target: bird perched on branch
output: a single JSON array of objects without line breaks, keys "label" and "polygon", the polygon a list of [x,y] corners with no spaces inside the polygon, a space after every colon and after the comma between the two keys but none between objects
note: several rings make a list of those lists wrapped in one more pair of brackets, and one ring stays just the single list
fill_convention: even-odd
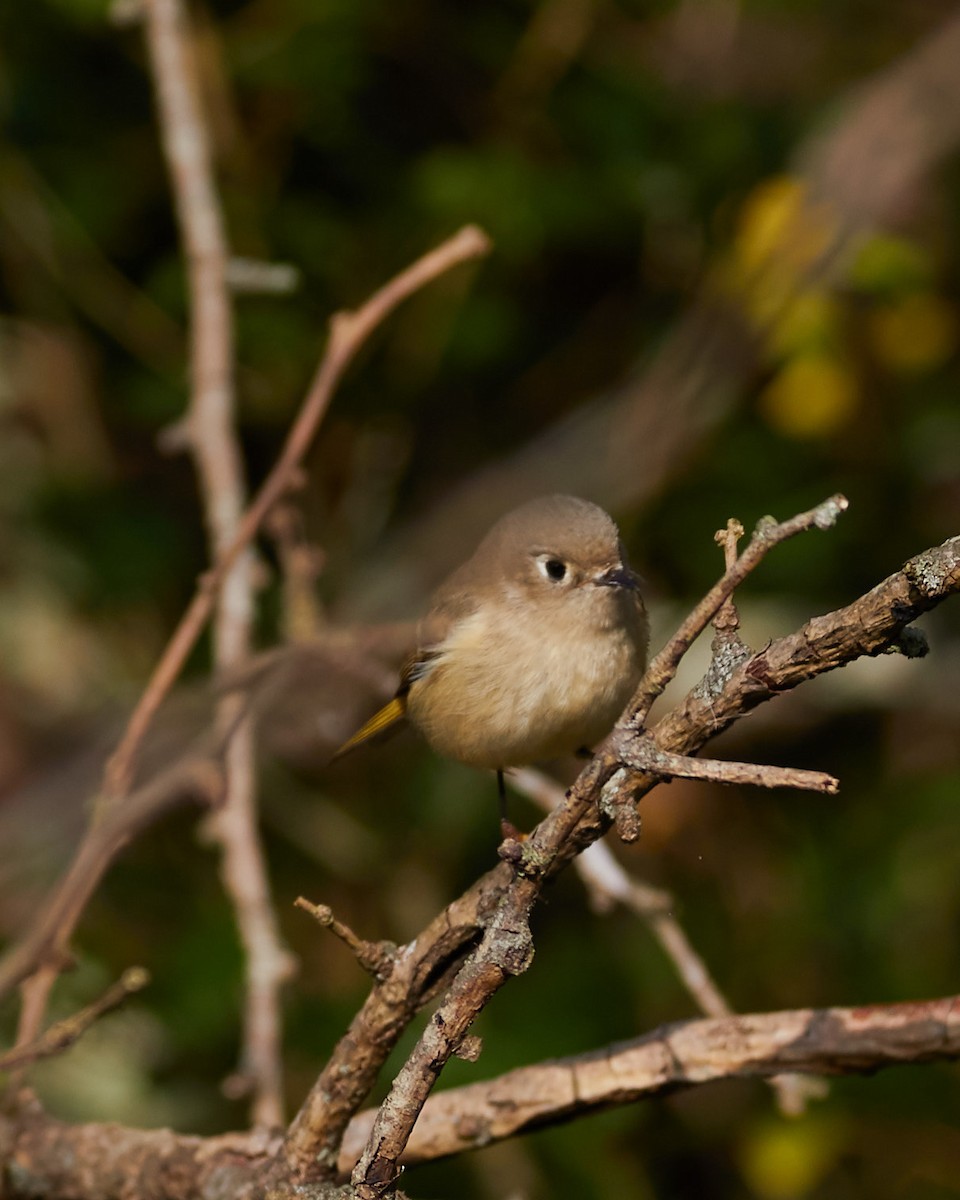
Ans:
[{"label": "bird perched on branch", "polygon": [[436,752],[463,763],[496,771],[503,811],[503,769],[580,751],[600,741],[610,730],[636,688],[646,664],[648,622],[636,577],[627,564],[615,522],[596,504],[571,496],[554,494],[524,504],[497,521],[470,558],[435,591],[428,614],[418,625],[417,649],[403,668],[397,695],[339,749],[335,758],[408,719]]}]

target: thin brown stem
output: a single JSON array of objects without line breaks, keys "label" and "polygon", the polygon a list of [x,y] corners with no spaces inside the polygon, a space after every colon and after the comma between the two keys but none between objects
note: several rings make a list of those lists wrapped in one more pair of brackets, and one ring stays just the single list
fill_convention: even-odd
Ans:
[{"label": "thin brown stem", "polygon": [[[743,525],[736,518],[729,518],[724,530],[718,530],[715,535],[715,540],[723,549],[725,571],[729,571],[736,563],[738,543],[744,534]],[[739,629],[739,614],[731,593],[720,607],[713,622],[717,635],[729,639],[737,637]]]},{"label": "thin brown stem", "polygon": [[839,791],[839,781],[826,773],[802,769],[695,757],[668,753],[660,749],[648,738],[635,738],[623,748],[621,758],[626,765],[667,778],[684,778],[728,785],[743,785],[770,788],[792,788],[833,795]]},{"label": "thin brown stem", "polygon": [[347,925],[336,918],[329,906],[315,904],[300,896],[295,902],[296,906],[309,914],[323,927],[329,930],[348,948],[362,968],[376,979],[383,981],[389,977],[396,960],[398,947],[390,941],[372,942],[362,939]]},{"label": "thin brown stem", "polygon": [[186,756],[127,796],[123,804],[105,806],[92,823],[77,849],[73,861],[51,896],[40,910],[26,936],[0,959],[0,997],[41,967],[50,967],[56,972],[62,969],[72,933],[90,898],[105,873],[122,849],[162,815],[183,802],[192,801],[211,806],[222,799],[224,783],[218,755],[209,757]]},{"label": "thin brown stem", "polygon": [[327,348],[281,453],[241,520],[234,538],[211,569],[201,578],[194,596],[163,653],[135,709],[107,768],[108,790],[122,790],[119,786],[130,774],[140,744],[159,707],[176,680],[211,613],[218,592],[229,569],[259,531],[266,515],[290,485],[327,409],[336,386],[372,331],[401,303],[419,289],[458,264],[481,257],[490,251],[490,239],[475,226],[467,226],[395,277],[355,311],[333,315]]},{"label": "thin brown stem", "polygon": [[0,1056],[0,1071],[16,1070],[33,1062],[59,1054],[72,1045],[103,1015],[117,1007],[132,995],[146,987],[150,980],[149,973],[141,967],[133,967],[124,972],[123,976],[95,1001],[76,1013],[53,1024],[32,1042],[22,1045]]},{"label": "thin brown stem", "polygon": [[693,610],[667,644],[651,662],[630,708],[628,724],[631,729],[638,729],[643,725],[653,703],[674,676],[682,658],[725,601],[774,546],[810,528],[828,529],[848,506],[847,499],[838,493],[814,508],[781,523],[765,517],[758,525],[747,548],[725,572],[721,578]]},{"label": "thin brown stem", "polygon": [[[197,469],[212,561],[216,562],[235,538],[244,507],[246,491],[242,454],[236,429],[232,301],[228,284],[229,254],[187,16],[182,0],[147,0],[145,30],[156,94],[159,123],[186,260],[190,309],[190,404],[181,429]],[[244,955],[246,981],[241,1059],[252,1095],[253,1124],[270,1128],[282,1124],[281,1031],[280,988],[290,973],[291,963],[280,942],[257,824],[253,729],[248,720],[238,720],[238,698],[226,696],[218,703],[217,726],[232,729],[225,755],[226,801],[209,825],[221,847],[221,874],[234,908]],[[214,664],[219,673],[235,668],[249,656],[254,609],[254,594],[251,555],[239,554],[223,576],[213,623]],[[129,771],[119,784],[129,785]]]}]

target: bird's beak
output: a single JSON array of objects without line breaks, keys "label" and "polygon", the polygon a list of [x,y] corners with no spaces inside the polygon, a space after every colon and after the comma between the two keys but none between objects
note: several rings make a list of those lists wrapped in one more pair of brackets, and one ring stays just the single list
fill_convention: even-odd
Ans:
[{"label": "bird's beak", "polygon": [[617,565],[606,570],[594,578],[595,584],[602,586],[638,590],[639,584],[637,576],[628,568],[622,565]]}]

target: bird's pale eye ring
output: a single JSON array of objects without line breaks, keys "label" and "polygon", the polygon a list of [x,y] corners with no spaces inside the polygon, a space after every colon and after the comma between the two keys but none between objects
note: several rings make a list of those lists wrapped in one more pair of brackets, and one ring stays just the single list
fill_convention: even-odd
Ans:
[{"label": "bird's pale eye ring", "polygon": [[540,570],[544,577],[553,582],[559,582],[563,581],[567,574],[567,566],[563,561],[555,557],[549,556],[544,556],[538,560],[538,565]]}]

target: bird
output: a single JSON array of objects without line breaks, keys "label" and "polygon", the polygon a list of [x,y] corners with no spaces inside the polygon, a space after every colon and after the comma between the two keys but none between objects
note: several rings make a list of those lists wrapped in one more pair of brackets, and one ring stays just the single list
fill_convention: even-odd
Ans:
[{"label": "bird", "polygon": [[531,500],[503,516],[484,537],[473,554],[435,590],[427,613],[417,627],[416,650],[403,666],[397,694],[336,751],[334,759],[406,722],[417,728],[434,752],[464,764],[496,771],[503,827],[507,828],[503,774],[508,768],[587,751],[607,735],[635,691],[645,669],[649,635],[648,620],[637,577],[628,564],[616,524],[600,506],[572,495],[554,494]]}]

